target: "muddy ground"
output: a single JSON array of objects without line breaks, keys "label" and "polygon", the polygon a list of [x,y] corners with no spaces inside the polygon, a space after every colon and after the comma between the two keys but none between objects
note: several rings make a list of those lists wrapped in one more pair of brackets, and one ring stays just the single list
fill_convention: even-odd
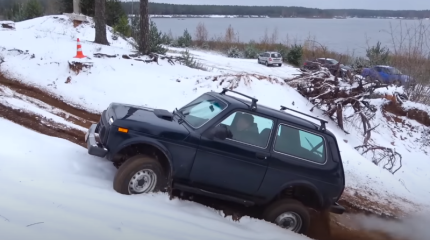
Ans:
[{"label": "muddy ground", "polygon": [[[308,236],[318,240],[408,240],[404,239],[392,238],[387,234],[380,232],[359,230],[344,226],[351,226],[348,217],[348,213],[361,213],[365,211],[352,207],[358,203],[351,204],[346,200],[342,200],[342,204],[347,206],[347,214],[341,215],[321,214],[313,213],[311,230],[309,231]],[[62,138],[84,147],[86,146],[84,139],[84,132],[53,121],[42,116],[15,109],[0,103],[0,116],[37,132],[51,136]],[[99,120],[100,115],[83,110],[77,106],[66,103],[59,98],[51,95],[35,87],[25,84],[21,82],[9,79],[0,73],[0,86],[5,86],[18,93],[41,101],[53,107],[60,109],[74,117],[67,116],[63,113],[57,115],[80,126],[87,128],[90,124]],[[230,211],[224,210],[224,213],[228,216]]]}]

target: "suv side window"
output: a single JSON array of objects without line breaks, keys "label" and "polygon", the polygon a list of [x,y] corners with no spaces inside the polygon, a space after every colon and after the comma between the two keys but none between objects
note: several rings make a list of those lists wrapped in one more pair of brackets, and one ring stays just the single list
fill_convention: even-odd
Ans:
[{"label": "suv side window", "polygon": [[221,122],[221,124],[226,126],[231,132],[233,137],[228,140],[240,142],[246,144],[252,145],[261,148],[267,148],[269,139],[274,125],[273,120],[253,114],[238,111],[231,114],[231,115]]},{"label": "suv side window", "polygon": [[279,124],[278,130],[275,142],[273,148],[275,152],[292,156],[302,159],[320,164],[324,164],[326,160],[325,145],[323,137],[316,134],[312,133],[292,127],[283,124]]}]

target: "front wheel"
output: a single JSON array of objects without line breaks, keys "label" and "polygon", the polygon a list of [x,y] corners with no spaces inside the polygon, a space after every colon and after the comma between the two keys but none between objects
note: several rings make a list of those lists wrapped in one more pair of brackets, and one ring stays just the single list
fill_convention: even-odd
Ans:
[{"label": "front wheel", "polygon": [[116,174],[113,183],[113,189],[119,193],[127,195],[148,193],[152,192],[156,192],[164,190],[167,185],[167,179],[163,169],[160,163],[154,158],[144,155],[136,155],[125,161],[119,168]]},{"label": "front wheel", "polygon": [[296,233],[306,234],[310,225],[310,215],[308,209],[300,202],[296,200],[292,199],[284,199],[275,202],[267,207],[263,213],[263,217],[266,221],[274,223],[279,226],[288,230],[290,230]]}]

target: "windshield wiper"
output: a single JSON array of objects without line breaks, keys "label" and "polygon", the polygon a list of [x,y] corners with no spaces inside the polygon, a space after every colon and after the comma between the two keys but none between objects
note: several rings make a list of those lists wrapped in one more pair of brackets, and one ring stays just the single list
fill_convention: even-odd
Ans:
[{"label": "windshield wiper", "polygon": [[176,108],[175,107],[174,114],[175,114],[179,117],[178,122],[180,124],[184,123],[185,121],[185,115],[181,112],[183,111],[181,111]]},{"label": "windshield wiper", "polygon": [[182,114],[180,112],[176,107],[173,112],[173,114],[178,116],[178,117],[182,118]]}]

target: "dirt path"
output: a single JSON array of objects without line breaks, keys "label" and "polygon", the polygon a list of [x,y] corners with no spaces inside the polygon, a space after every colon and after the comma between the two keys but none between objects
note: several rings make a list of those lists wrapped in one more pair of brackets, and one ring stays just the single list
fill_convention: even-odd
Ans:
[{"label": "dirt path", "polygon": [[54,96],[36,87],[23,83],[19,81],[10,79],[5,76],[0,72],[0,85],[8,87],[16,92],[27,96],[41,101],[51,106],[62,110],[78,117],[89,121],[96,122],[99,120],[100,116],[99,114],[92,113],[77,107],[73,106]]},{"label": "dirt path", "polygon": [[[55,109],[62,110],[57,112],[50,112],[76,125],[87,128],[94,122],[98,122],[100,115],[79,108],[70,104],[64,102],[60,99],[36,87],[14,80],[12,80],[0,73],[0,86],[4,86],[17,93],[13,97],[33,104],[44,110],[48,110],[46,106],[42,105],[40,102]],[[4,118],[40,133],[55,137],[63,138],[81,146],[86,147],[84,139],[84,135],[82,131],[75,129],[63,124],[56,122],[41,115],[25,111],[22,111],[0,103],[0,117]]]},{"label": "dirt path", "polygon": [[4,105],[0,103],[0,117],[2,117],[25,127],[33,130],[37,132],[51,136],[65,139],[84,147],[86,146],[84,139],[84,135],[81,131],[74,129],[62,124],[58,123],[39,115],[32,114],[9,107]]},{"label": "dirt path", "polygon": [[[43,109],[47,108],[35,100],[37,100],[55,108],[62,110],[62,112],[50,112],[66,120],[82,127],[87,128],[92,122],[96,122],[101,118],[99,114],[92,113],[72,105],[64,102],[60,99],[36,87],[17,81],[9,79],[0,73],[0,86],[4,86],[9,88],[22,96],[15,95],[14,98],[18,98],[38,106]],[[344,215],[338,216],[326,214],[312,216],[312,226],[308,236],[318,240],[405,240],[392,238],[386,234],[380,232],[356,230],[346,227],[348,220]],[[4,118],[40,133],[55,137],[66,139],[81,146],[86,147],[84,140],[84,133],[81,131],[60,123],[55,122],[40,115],[34,114],[7,106],[0,102],[0,117]],[[353,207],[354,205],[345,200],[341,203],[346,206],[349,213],[364,213],[362,209]]]}]

